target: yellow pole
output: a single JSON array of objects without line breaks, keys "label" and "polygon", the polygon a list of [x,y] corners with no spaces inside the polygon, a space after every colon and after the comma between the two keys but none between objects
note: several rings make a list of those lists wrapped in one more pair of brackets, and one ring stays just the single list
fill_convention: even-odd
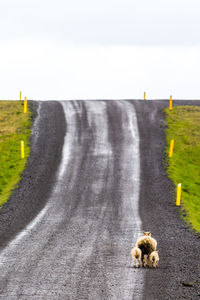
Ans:
[{"label": "yellow pole", "polygon": [[146,100],[146,92],[144,92],[144,100]]},{"label": "yellow pole", "polygon": [[172,96],[170,96],[169,106],[169,110],[172,110]]},{"label": "yellow pole", "polygon": [[24,113],[27,113],[27,98],[25,96],[24,105]]},{"label": "yellow pole", "polygon": [[24,158],[24,141],[21,141],[21,158]]},{"label": "yellow pole", "polygon": [[180,206],[181,194],[181,183],[179,183],[177,187],[177,193],[176,206]]},{"label": "yellow pole", "polygon": [[174,141],[174,139],[172,139],[170,143],[169,157],[171,158],[173,153]]},{"label": "yellow pole", "polygon": [[20,90],[20,102],[21,100],[22,92]]}]

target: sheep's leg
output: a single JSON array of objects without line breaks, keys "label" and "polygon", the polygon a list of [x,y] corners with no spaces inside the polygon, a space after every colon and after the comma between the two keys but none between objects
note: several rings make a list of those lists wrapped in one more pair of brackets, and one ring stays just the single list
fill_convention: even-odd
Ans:
[{"label": "sheep's leg", "polygon": [[148,254],[147,259],[146,266],[149,267],[150,265],[150,261],[149,256]]},{"label": "sheep's leg", "polygon": [[142,267],[144,267],[145,263],[145,257],[146,256],[142,255]]},{"label": "sheep's leg", "polygon": [[138,266],[140,269],[140,258],[138,258]]},{"label": "sheep's leg", "polygon": [[133,257],[133,266],[135,269],[136,265],[136,259],[137,258]]},{"label": "sheep's leg", "polygon": [[158,266],[158,262],[155,261],[153,265],[154,268],[157,268]]}]

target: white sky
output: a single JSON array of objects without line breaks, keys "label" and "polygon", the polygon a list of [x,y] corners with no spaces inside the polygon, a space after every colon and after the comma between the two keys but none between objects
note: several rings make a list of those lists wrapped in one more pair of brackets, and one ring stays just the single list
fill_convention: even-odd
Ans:
[{"label": "white sky", "polygon": [[0,99],[18,99],[20,88],[25,96],[32,99],[84,99],[109,98],[113,99],[126,98],[142,98],[145,90],[148,98],[168,98],[171,93],[174,98],[200,98],[200,90],[199,86],[200,70],[200,0],[194,0],[103,0],[17,0],[0,0]]}]

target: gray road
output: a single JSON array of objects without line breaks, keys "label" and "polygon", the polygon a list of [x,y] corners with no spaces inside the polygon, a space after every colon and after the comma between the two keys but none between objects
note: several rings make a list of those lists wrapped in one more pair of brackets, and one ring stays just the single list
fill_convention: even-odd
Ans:
[{"label": "gray road", "polygon": [[[5,299],[67,299],[71,300],[102,299],[141,299],[143,286],[143,270],[131,268],[130,246],[141,233],[141,222],[138,211],[140,183],[140,168],[139,137],[136,114],[133,105],[127,101],[67,101],[62,103],[65,115],[67,128],[62,153],[61,162],[57,172],[54,188],[47,200],[45,205],[31,222],[9,242],[7,246],[0,252],[0,273],[1,289],[0,298]],[[39,123],[36,130],[40,132]],[[42,109],[37,118],[41,117]]]},{"label": "gray road", "polygon": [[[140,168],[140,215],[142,219],[143,228],[151,231],[158,243],[160,260],[158,269],[145,269],[145,278],[143,294],[143,300],[200,300],[200,266],[199,262],[200,254],[200,235],[191,230],[181,216],[180,208],[175,206],[176,198],[176,187],[169,179],[166,171],[167,167],[166,158],[166,120],[163,110],[169,106],[169,100],[158,100],[154,101],[132,101],[137,114],[140,137],[140,155],[141,159]],[[200,101],[184,100],[173,101],[173,106],[192,105],[200,105]],[[190,287],[183,284],[189,282],[193,284]],[[184,182],[182,182],[182,188],[184,188]],[[173,150],[176,151],[176,146]]]}]

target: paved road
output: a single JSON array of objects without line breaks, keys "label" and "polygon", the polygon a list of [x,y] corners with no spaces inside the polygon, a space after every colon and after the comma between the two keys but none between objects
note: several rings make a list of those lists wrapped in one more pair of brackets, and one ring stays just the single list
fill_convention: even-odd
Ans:
[{"label": "paved road", "polygon": [[[46,203],[33,220],[20,232],[12,238],[0,254],[0,275],[1,289],[0,298],[5,299],[67,299],[71,300],[102,299],[141,299],[143,286],[143,270],[131,268],[130,246],[141,233],[141,222],[138,211],[140,182],[140,167],[139,138],[136,114],[133,105],[127,101],[67,101],[61,103],[65,114],[67,129],[63,146],[61,162],[57,171],[54,188],[46,200]],[[42,109],[37,117],[41,117]],[[40,134],[39,124],[37,129]],[[32,143],[38,143],[33,139]],[[48,139],[44,142],[48,143]]]}]

